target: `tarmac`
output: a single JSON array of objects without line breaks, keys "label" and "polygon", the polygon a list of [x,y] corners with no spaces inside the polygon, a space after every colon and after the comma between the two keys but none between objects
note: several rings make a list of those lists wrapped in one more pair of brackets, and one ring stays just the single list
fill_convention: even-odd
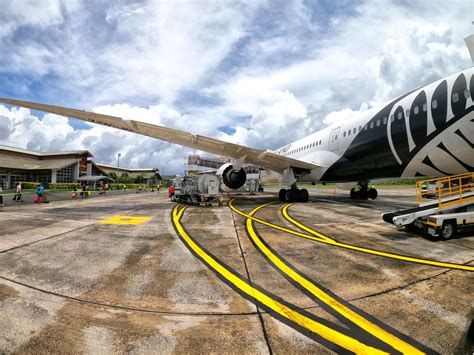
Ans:
[{"label": "tarmac", "polygon": [[448,241],[438,241],[416,234],[398,230],[381,220],[381,213],[416,206],[414,188],[379,189],[379,197],[373,201],[352,201],[346,191],[319,188],[310,190],[310,202],[287,205],[277,201],[276,192],[267,192],[253,196],[234,196],[229,207],[188,207],[170,203],[164,190],[158,193],[117,193],[98,198],[83,199],[58,198],[48,204],[16,203],[0,209],[0,353],[101,353],[165,354],[170,353],[329,353],[356,352],[473,354],[474,236],[465,234]]}]

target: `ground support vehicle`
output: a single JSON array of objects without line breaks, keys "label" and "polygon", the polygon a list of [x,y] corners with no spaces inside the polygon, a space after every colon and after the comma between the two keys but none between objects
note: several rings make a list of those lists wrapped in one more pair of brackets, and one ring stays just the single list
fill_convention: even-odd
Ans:
[{"label": "ground support vehicle", "polygon": [[468,211],[464,212],[460,211],[459,212],[443,214],[433,215],[429,216],[428,220],[424,223],[427,229],[427,233],[432,236],[436,237],[440,237],[442,239],[450,239],[458,233],[465,231],[472,231],[474,234],[474,208],[472,211]]},{"label": "ground support vehicle", "polygon": [[[435,179],[425,180],[417,182],[417,200],[419,203],[419,207],[386,213],[383,216],[384,221],[393,224],[399,229],[417,230],[432,236],[447,239],[453,238],[459,232],[465,230],[470,230],[474,223],[474,173],[460,174],[462,175],[449,176]],[[426,201],[433,196],[436,200]]]},{"label": "ground support vehicle", "polygon": [[223,202],[223,197],[219,189],[220,181],[217,176],[208,174],[202,174],[204,175],[180,177],[182,176],[176,176],[173,182],[174,190],[174,195],[171,197],[174,202],[185,203],[191,205],[197,205],[204,206],[217,205],[221,206]]}]

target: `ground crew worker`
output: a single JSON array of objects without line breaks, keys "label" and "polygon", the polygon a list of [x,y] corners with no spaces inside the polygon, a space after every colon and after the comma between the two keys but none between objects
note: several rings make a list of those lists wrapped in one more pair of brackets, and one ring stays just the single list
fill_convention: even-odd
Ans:
[{"label": "ground crew worker", "polygon": [[423,183],[421,186],[421,194],[422,198],[426,197],[428,191],[428,187],[426,183]]},{"label": "ground crew worker", "polygon": [[15,194],[13,200],[16,202],[23,202],[22,195],[22,188],[21,183],[18,183],[18,186],[17,184]]},{"label": "ground crew worker", "polygon": [[173,201],[173,197],[175,194],[175,190],[174,185],[171,185],[168,190],[168,197],[172,199]]}]

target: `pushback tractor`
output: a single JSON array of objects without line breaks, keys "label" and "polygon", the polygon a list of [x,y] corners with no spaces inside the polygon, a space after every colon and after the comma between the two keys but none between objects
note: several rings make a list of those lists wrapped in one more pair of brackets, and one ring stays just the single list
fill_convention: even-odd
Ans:
[{"label": "pushback tractor", "polygon": [[418,181],[416,187],[418,207],[384,214],[383,217],[384,221],[394,224],[398,229],[404,229],[417,230],[432,236],[447,240],[453,238],[457,233],[466,231],[474,233],[474,173],[468,173],[459,175],[450,176],[433,179]]}]

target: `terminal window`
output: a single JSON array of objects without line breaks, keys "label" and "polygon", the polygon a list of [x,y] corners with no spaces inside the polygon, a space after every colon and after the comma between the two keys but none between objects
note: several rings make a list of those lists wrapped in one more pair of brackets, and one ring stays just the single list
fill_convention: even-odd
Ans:
[{"label": "terminal window", "polygon": [[75,164],[71,164],[73,165],[68,166],[57,171],[57,175],[56,180],[59,183],[69,183],[74,181],[74,172]]}]

